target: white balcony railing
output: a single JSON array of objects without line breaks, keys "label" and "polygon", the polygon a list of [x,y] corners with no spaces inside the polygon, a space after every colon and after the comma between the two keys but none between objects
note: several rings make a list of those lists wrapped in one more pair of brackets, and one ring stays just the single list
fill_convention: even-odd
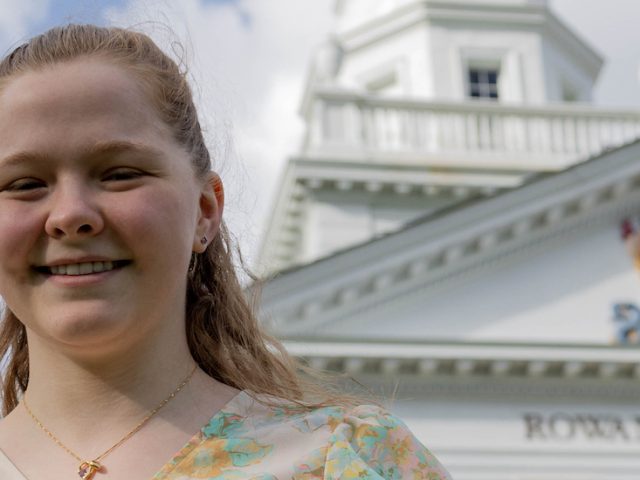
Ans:
[{"label": "white balcony railing", "polygon": [[332,156],[335,160],[358,158],[368,160],[396,158],[406,161],[432,164],[465,166],[480,165],[528,170],[535,169],[559,169],[640,137],[640,111],[604,109],[586,105],[562,104],[536,106],[504,104],[484,101],[447,102],[409,99],[395,99],[357,94],[352,92],[323,90],[315,93],[308,120],[309,126],[303,149],[306,154]]}]

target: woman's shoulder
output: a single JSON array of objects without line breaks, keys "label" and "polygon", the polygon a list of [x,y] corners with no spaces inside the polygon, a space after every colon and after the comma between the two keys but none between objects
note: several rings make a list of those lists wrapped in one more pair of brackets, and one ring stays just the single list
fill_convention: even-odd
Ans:
[{"label": "woman's shoulder", "polygon": [[257,432],[263,429],[276,430],[280,428],[285,429],[293,429],[300,433],[309,433],[319,430],[329,431],[336,434],[343,425],[358,426],[356,434],[364,432],[363,428],[367,425],[372,427],[376,425],[390,427],[402,424],[396,417],[387,410],[379,406],[373,405],[360,405],[326,404],[311,405],[301,404],[271,396],[256,394],[245,390],[236,395],[212,420],[209,425],[213,429],[210,433],[218,436],[230,433],[237,434],[241,433],[235,426],[231,432],[224,429],[238,424],[247,424],[247,431]]},{"label": "woman's shoulder", "polygon": [[203,434],[210,439],[232,439],[236,448],[239,441],[251,443],[251,452],[263,456],[279,455],[300,459],[296,466],[297,474],[312,474],[322,472],[325,478],[345,479],[358,478],[375,478],[396,479],[407,478],[437,480],[446,480],[450,477],[437,460],[401,420],[387,409],[374,405],[329,405],[312,408],[299,406],[287,401],[257,396],[242,392],[203,429]]},{"label": "woman's shoulder", "polygon": [[449,475],[436,458],[418,439],[401,419],[385,408],[375,405],[359,405],[352,407],[335,406],[310,412],[310,416],[327,414],[331,418],[327,423],[332,433],[326,449],[325,472],[335,479],[368,478],[401,479],[410,478],[420,480],[449,480]]},{"label": "woman's shoulder", "polygon": [[13,443],[17,440],[15,439],[24,436],[25,426],[24,417],[21,417],[16,409],[13,409],[7,416],[0,418],[0,448],[4,445]]}]

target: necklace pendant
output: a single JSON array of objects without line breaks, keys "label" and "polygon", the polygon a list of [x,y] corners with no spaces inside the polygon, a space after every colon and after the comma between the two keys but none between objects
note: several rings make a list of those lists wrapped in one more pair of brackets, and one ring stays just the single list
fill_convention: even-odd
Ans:
[{"label": "necklace pendant", "polygon": [[84,462],[78,467],[78,473],[79,477],[83,480],[91,480],[97,472],[99,472],[103,467],[99,462],[95,461],[90,461]]}]

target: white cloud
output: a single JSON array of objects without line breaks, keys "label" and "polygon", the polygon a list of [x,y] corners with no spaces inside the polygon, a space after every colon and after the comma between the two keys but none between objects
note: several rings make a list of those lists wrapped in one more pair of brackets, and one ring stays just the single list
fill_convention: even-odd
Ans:
[{"label": "white cloud", "polygon": [[20,42],[26,39],[30,26],[42,21],[47,15],[49,8],[50,0],[25,0],[17,2],[13,0],[0,0],[0,44],[4,49],[8,50],[16,46]]},{"label": "white cloud", "polygon": [[[297,113],[307,67],[313,48],[322,42],[331,28],[333,0],[242,0],[236,4],[218,4],[196,0],[187,0],[180,2],[134,0],[124,9],[112,9],[106,13],[112,22],[129,26],[152,19],[169,25],[187,49],[187,62],[195,78],[196,96],[208,130],[208,140],[218,158],[222,157],[220,167],[227,186],[228,197],[227,220],[249,258],[255,253],[271,204],[278,177],[287,157],[296,153],[303,129]],[[170,44],[171,35],[157,25],[148,24],[141,27],[163,45]],[[230,137],[225,135],[231,122],[234,126]],[[229,152],[229,145],[236,146]]]}]

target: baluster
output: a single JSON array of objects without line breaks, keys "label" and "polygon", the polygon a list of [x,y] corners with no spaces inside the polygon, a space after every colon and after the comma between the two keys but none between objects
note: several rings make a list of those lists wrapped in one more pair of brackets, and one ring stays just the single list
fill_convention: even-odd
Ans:
[{"label": "baluster", "polygon": [[623,124],[624,126],[624,120],[618,119],[613,122],[613,140],[617,146],[624,144],[625,142]]},{"label": "baluster", "polygon": [[429,127],[427,119],[428,117],[428,112],[416,110],[414,114],[416,132],[416,150],[429,150],[428,129]]},{"label": "baluster", "polygon": [[385,119],[385,113],[382,107],[376,106],[374,112],[374,129],[376,141],[376,147],[382,150],[385,150],[387,146],[386,144]]},{"label": "baluster", "polygon": [[583,118],[577,118],[576,121],[576,134],[577,142],[576,149],[579,155],[584,156],[588,156],[589,152],[588,126],[588,122]]},{"label": "baluster", "polygon": [[413,143],[412,139],[411,126],[410,116],[411,112],[407,109],[403,109],[401,112],[401,136],[402,140],[403,150],[407,151],[411,151],[412,143]]},{"label": "baluster", "polygon": [[525,149],[523,147],[524,140],[522,135],[521,120],[514,115],[509,115],[505,117],[506,125],[505,133],[506,151],[509,152],[519,152]]},{"label": "baluster", "polygon": [[524,119],[515,115],[510,115],[506,117],[506,127],[505,132],[506,148],[508,152],[522,152],[526,151],[525,145],[526,143],[526,139]]},{"label": "baluster", "polygon": [[363,145],[368,149],[375,149],[375,143],[374,124],[373,113],[371,108],[363,105],[361,108],[362,122],[362,131]]},{"label": "baluster", "polygon": [[466,124],[467,130],[467,150],[472,151],[477,150],[479,146],[478,137],[478,116],[475,112],[471,112],[466,116],[467,120]]},{"label": "baluster", "polygon": [[596,119],[591,119],[589,122],[589,140],[590,150],[589,154],[592,155],[599,153],[602,149],[600,141],[599,132],[599,121]]},{"label": "baluster", "polygon": [[518,129],[520,142],[519,141],[520,152],[526,153],[530,152],[531,148],[531,134],[530,129],[531,121],[531,117],[525,115],[523,117],[514,119],[515,122]]},{"label": "baluster", "polygon": [[480,146],[481,150],[489,150],[491,147],[491,134],[490,119],[487,113],[479,115],[479,124],[480,142]]},{"label": "baluster", "polygon": [[528,146],[531,153],[539,153],[541,150],[540,129],[540,125],[539,118],[533,116],[529,118],[529,126],[528,130],[529,134],[529,139]]},{"label": "baluster", "polygon": [[611,133],[611,124],[610,120],[606,118],[602,118],[600,122],[600,138],[601,144],[603,149],[612,146]]},{"label": "baluster", "polygon": [[542,149],[543,153],[547,156],[552,153],[552,124],[551,117],[545,116],[543,112],[540,117],[541,129],[541,139]]},{"label": "baluster", "polygon": [[572,156],[578,153],[579,149],[577,144],[577,140],[575,124],[575,120],[567,116],[564,121],[565,129],[564,133],[565,143],[565,153],[572,155]]},{"label": "baluster", "polygon": [[440,144],[439,140],[440,134],[440,124],[441,112],[431,111],[425,113],[426,120],[427,134],[427,142],[428,140],[427,150],[430,152],[437,152],[440,148]]},{"label": "baluster", "polygon": [[389,149],[393,151],[398,150],[399,142],[398,111],[390,107],[387,110],[388,122],[389,144]]},{"label": "baluster", "polygon": [[554,154],[560,153],[564,153],[563,130],[563,120],[557,117],[553,117],[550,119],[551,129],[551,152]]},{"label": "baluster", "polygon": [[401,151],[405,151],[407,143],[406,140],[406,130],[405,126],[406,120],[406,110],[399,108],[394,109],[394,114],[396,126],[396,149]]},{"label": "baluster", "polygon": [[415,125],[414,116],[415,112],[408,109],[404,111],[404,117],[403,126],[405,138],[405,147],[407,151],[415,151]]},{"label": "baluster", "polygon": [[358,105],[354,102],[350,102],[346,112],[346,119],[347,119],[345,127],[347,131],[347,143],[351,146],[359,148],[362,147],[362,115]]},{"label": "baluster", "polygon": [[454,119],[454,149],[459,152],[465,150],[465,126],[464,124],[465,120],[463,115],[459,113],[456,113]]},{"label": "baluster", "polygon": [[441,117],[441,125],[442,133],[441,137],[442,139],[442,143],[441,148],[444,150],[450,150],[452,145],[451,134],[451,113],[444,113]]},{"label": "baluster", "polygon": [[505,151],[504,124],[504,116],[497,113],[493,113],[490,118],[491,123],[490,125],[492,132],[492,149],[501,153]]}]

